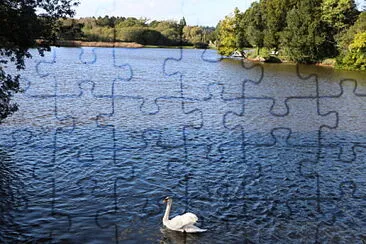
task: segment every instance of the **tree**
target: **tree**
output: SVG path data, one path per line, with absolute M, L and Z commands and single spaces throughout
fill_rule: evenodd
M 228 16 L 226 16 L 224 20 L 220 21 L 217 27 L 218 33 L 218 37 L 219 41 L 218 52 L 222 55 L 230 56 L 236 49 L 236 44 L 235 25 L 235 21 L 234 17 Z
M 204 39 L 203 41 L 207 43 L 211 42 L 215 42 L 217 40 L 216 29 L 215 27 L 211 27 L 205 26 L 206 27 L 201 27 L 203 30 L 204 35 L 203 39 Z
M 247 24 L 246 35 L 247 39 L 251 45 L 257 47 L 257 54 L 259 54 L 260 48 L 264 47 L 264 31 L 265 23 L 263 14 L 263 10 L 260 3 L 254 2 L 253 2 L 250 8 L 244 13 L 245 17 L 245 21 Z
M 180 25 L 177 22 L 173 21 L 160 21 L 154 29 L 154 30 L 158 31 L 166 38 L 170 40 L 171 40 L 171 44 L 179 44 L 181 41 Z
M 337 67 L 353 70 L 366 70 L 366 12 L 362 12 L 353 26 L 346 32 L 342 36 L 340 40 L 340 55 L 337 59 Z
M 288 12 L 286 19 L 287 25 L 282 34 L 282 47 L 289 58 L 293 61 L 303 63 L 313 63 L 318 62 L 327 57 L 334 57 L 336 53 L 336 43 L 331 38 L 333 37 L 326 32 L 326 27 L 321 20 L 320 3 L 316 0 L 303 0 L 298 2 L 297 6 Z
M 342 55 L 340 61 L 342 69 L 343 68 L 353 70 L 366 70 L 366 32 L 362 32 L 364 33 L 357 33 L 354 38 L 353 42 L 349 45 L 349 49 L 343 57 Z
M 183 38 L 183 30 L 186 25 L 186 21 L 184 17 L 180 20 L 179 25 L 179 31 L 181 39 Z
M 330 26 L 329 27 L 333 29 L 333 35 L 339 34 L 339 33 L 353 25 L 357 19 L 359 12 L 357 9 L 356 4 L 354 0 L 323 0 L 321 6 L 321 12 L 322 10 L 321 19 Z
M 244 13 L 241 13 L 239 9 L 237 8 L 235 8 L 234 13 L 234 20 L 235 22 L 234 29 L 236 41 L 236 48 L 242 50 L 244 47 L 248 47 L 250 45 L 246 38 L 246 24 L 244 20 Z
M 291 10 L 294 6 L 293 2 L 285 0 L 274 0 L 268 1 L 261 1 L 262 6 L 261 9 L 262 9 L 265 22 L 263 37 L 264 46 L 268 48 L 273 48 L 277 50 L 279 49 L 281 32 L 283 31 L 286 26 L 286 20 L 287 12 Z
M 185 39 L 189 42 L 193 44 L 201 42 L 203 42 L 203 31 L 204 31 L 201 27 L 197 26 L 185 26 L 183 30 L 183 35 L 184 39 Z
M 116 28 L 133 27 L 147 27 L 147 23 L 146 25 L 147 20 L 146 18 L 142 18 L 138 19 L 134 17 L 129 17 L 122 21 L 118 21 L 118 24 L 116 24 Z
M 354 37 L 357 33 L 366 32 L 366 12 L 362 12 L 358 17 L 357 21 L 355 22 L 353 26 L 352 26 L 345 32 L 343 32 L 338 41 L 339 42 L 339 46 L 341 49 L 341 53 L 342 51 L 346 51 L 348 50 L 348 46 L 353 42 Z
M 83 34 L 82 29 L 84 26 L 82 23 L 78 23 L 78 21 L 74 19 L 70 18 L 66 19 L 63 19 L 59 21 L 59 24 L 58 39 L 65 40 L 79 40 L 83 38 Z
M 36 39 L 42 39 L 41 46 L 38 46 L 39 53 L 43 56 L 43 52 L 50 49 L 50 45 L 56 40 L 56 28 L 57 20 L 74 14 L 72 7 L 79 4 L 73 0 L 2 0 L 0 3 L 0 65 L 0 122 L 8 116 L 17 110 L 17 105 L 12 103 L 11 99 L 14 94 L 20 91 L 19 82 L 19 75 L 14 76 L 6 73 L 4 69 L 5 65 L 9 62 L 14 63 L 17 69 L 24 69 L 24 59 L 31 57 L 29 49 L 37 46 Z M 43 14 L 36 15 L 36 10 Z

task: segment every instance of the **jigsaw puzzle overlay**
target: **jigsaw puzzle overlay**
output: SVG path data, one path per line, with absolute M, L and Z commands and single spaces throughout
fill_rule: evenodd
M 342 73 L 325 68 L 287 64 L 262 64 L 222 58 L 213 50 L 95 48 L 54 48 L 45 57 L 28 60 L 27 68 L 22 75 L 24 92 L 16 96 L 20 110 L 0 125 L 0 242 L 76 242 L 165 243 L 176 242 L 201 243 L 218 242 L 290 243 L 299 242 L 310 243 L 321 242 L 360 243 L 366 241 L 366 127 L 365 123 L 366 101 L 365 74 Z M 168 195 L 174 199 L 173 211 L 177 215 L 189 210 L 199 215 L 199 225 L 209 231 L 203 235 L 185 235 L 160 229 L 165 207 L 161 201 Z

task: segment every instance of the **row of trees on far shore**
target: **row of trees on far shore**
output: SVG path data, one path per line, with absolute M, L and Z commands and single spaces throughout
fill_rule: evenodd
M 179 22 L 171 20 L 158 21 L 156 20 L 150 21 L 146 18 L 122 17 L 113 17 L 105 16 L 96 18 L 92 17 L 76 19 L 69 18 L 60 20 L 59 33 L 59 39 L 64 40 L 104 41 L 108 42 L 115 41 L 136 42 L 145 45 L 194 45 L 199 47 L 203 47 L 207 46 L 209 42 L 216 40 L 215 32 L 215 28 L 211 27 L 195 26 L 188 26 L 183 17 Z
M 358 10 L 354 0 L 262 0 L 253 3 L 245 12 L 241 12 L 236 8 L 233 15 L 227 16 L 219 22 L 217 29 L 219 44 L 218 51 L 224 55 L 229 55 L 236 50 L 242 50 L 248 47 L 254 47 L 258 49 L 255 55 L 263 57 L 267 59 L 271 58 L 271 53 L 279 53 L 279 57 L 287 59 L 291 61 L 305 63 L 314 63 L 323 61 L 329 58 L 335 58 L 339 68 L 366 70 L 366 12 Z

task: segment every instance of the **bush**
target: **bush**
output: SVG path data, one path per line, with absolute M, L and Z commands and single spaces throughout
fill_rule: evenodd
M 159 32 L 155 30 L 144 27 L 127 27 L 125 28 L 121 28 L 117 30 L 117 39 L 128 42 L 136 42 L 143 45 L 169 45 L 171 44 L 171 40 L 170 40 L 164 36 Z
M 198 49 L 207 49 L 208 48 L 208 44 L 206 43 L 200 42 L 196 42 L 198 43 L 194 43 L 193 46 Z

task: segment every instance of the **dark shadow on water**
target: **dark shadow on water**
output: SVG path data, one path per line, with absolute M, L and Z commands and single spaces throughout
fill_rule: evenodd
M 181 232 L 170 230 L 165 228 L 161 228 L 160 230 L 163 235 L 161 240 L 160 243 L 165 244 L 178 244 L 195 243 L 199 243 L 200 237 L 204 234 L 200 233 L 191 233 Z
M 15 173 L 13 172 L 12 165 L 14 165 L 12 159 L 6 151 L 0 149 L 0 241 L 2 244 L 6 237 L 12 236 L 12 233 L 16 233 L 17 230 L 13 228 L 10 231 L 10 227 L 16 227 L 15 222 L 13 217 L 11 211 L 15 210 L 19 204 L 19 200 L 13 186 L 16 185 L 17 178 Z

